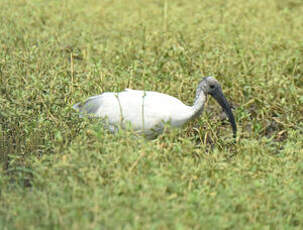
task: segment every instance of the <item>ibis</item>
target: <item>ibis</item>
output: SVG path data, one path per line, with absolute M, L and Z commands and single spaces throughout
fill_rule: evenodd
M 121 92 L 105 92 L 99 95 L 90 97 L 83 103 L 77 103 L 72 107 L 79 112 L 81 117 L 86 116 L 90 118 L 100 118 L 105 127 L 111 131 L 114 132 L 120 128 L 125 128 L 130 124 L 132 128 L 145 136 L 149 138 L 154 138 L 163 132 L 165 123 L 169 123 L 172 127 L 179 127 L 189 121 L 198 117 L 203 111 L 207 96 L 211 95 L 218 103 L 222 107 L 228 118 L 232 128 L 234 137 L 236 137 L 237 128 L 234 117 L 229 104 L 223 93 L 219 82 L 213 77 L 209 76 L 202 79 L 199 83 L 197 88 L 194 102 L 192 106 L 186 105 L 176 98 L 169 95 L 153 91 L 149 91 L 126 89 Z

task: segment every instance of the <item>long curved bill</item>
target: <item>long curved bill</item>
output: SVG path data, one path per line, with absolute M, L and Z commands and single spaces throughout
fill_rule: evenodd
M 236 138 L 237 132 L 237 127 L 235 121 L 234 116 L 231 110 L 231 108 L 222 91 L 221 88 L 217 88 L 219 89 L 217 90 L 211 94 L 220 105 L 221 106 L 228 117 L 229 121 L 230 122 L 232 127 L 233 133 L 234 138 Z

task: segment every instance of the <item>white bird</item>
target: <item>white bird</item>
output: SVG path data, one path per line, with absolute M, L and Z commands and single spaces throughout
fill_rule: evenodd
M 73 106 L 73 108 L 80 112 L 80 118 L 86 115 L 91 118 L 102 118 L 103 123 L 109 130 L 114 131 L 121 127 L 121 128 L 125 128 L 127 124 L 131 124 L 132 128 L 138 131 L 145 136 L 149 138 L 153 138 L 163 132 L 165 123 L 169 123 L 172 127 L 179 127 L 188 121 L 194 119 L 202 113 L 208 94 L 214 97 L 221 106 L 227 115 L 232 126 L 234 137 L 236 137 L 237 127 L 229 104 L 224 96 L 219 82 L 214 77 L 204 77 L 199 83 L 196 92 L 195 100 L 192 106 L 186 105 L 176 98 L 162 93 L 151 91 L 147 91 L 127 89 L 121 92 L 105 92 L 99 95 L 88 98 L 84 103 L 78 103 Z

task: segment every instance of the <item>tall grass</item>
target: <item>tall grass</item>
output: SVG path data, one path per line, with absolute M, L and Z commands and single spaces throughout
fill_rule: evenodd
M 0 229 L 233 229 L 303 229 L 303 80 L 302 76 L 303 62 L 303 4 L 300 0 L 202 1 L 167 0 L 163 1 L 127 1 L 73 0 L 56 1 L 34 0 L 27 1 L 1 0 L 0 6 Z M 231 129 L 214 100 L 210 99 L 202 116 L 179 130 L 169 129 L 156 140 L 148 141 L 133 135 L 131 131 L 121 131 L 115 135 L 110 134 L 96 122 L 79 119 L 77 115 L 71 108 L 72 104 L 105 91 L 117 91 L 130 88 L 160 91 L 176 97 L 188 104 L 193 103 L 195 87 L 201 78 L 212 74 L 222 83 L 223 91 L 232 104 L 239 129 L 238 142 L 233 143 Z

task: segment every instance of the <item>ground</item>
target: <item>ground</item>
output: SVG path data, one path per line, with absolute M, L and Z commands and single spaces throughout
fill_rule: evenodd
M 124 1 L 78 0 L 51 1 L 41 0 L 1 0 L 0 6 L 0 229 L 7 229 L 303 229 L 303 71 L 303 2 L 299 0 L 230 0 L 201 1 L 169 0 Z M 129 88 L 159 91 L 177 97 L 188 105 L 192 104 L 196 87 L 201 78 L 210 75 L 214 76 L 221 82 L 224 93 L 233 106 L 239 131 L 236 143 L 232 137 L 231 129 L 220 108 L 213 99 L 209 99 L 202 116 L 179 129 L 169 129 L 156 140 L 148 141 L 133 134 L 131 130 L 121 131 L 115 135 L 110 134 L 96 122 L 79 118 L 71 108 L 73 104 L 94 95 L 107 91 L 118 91 Z

